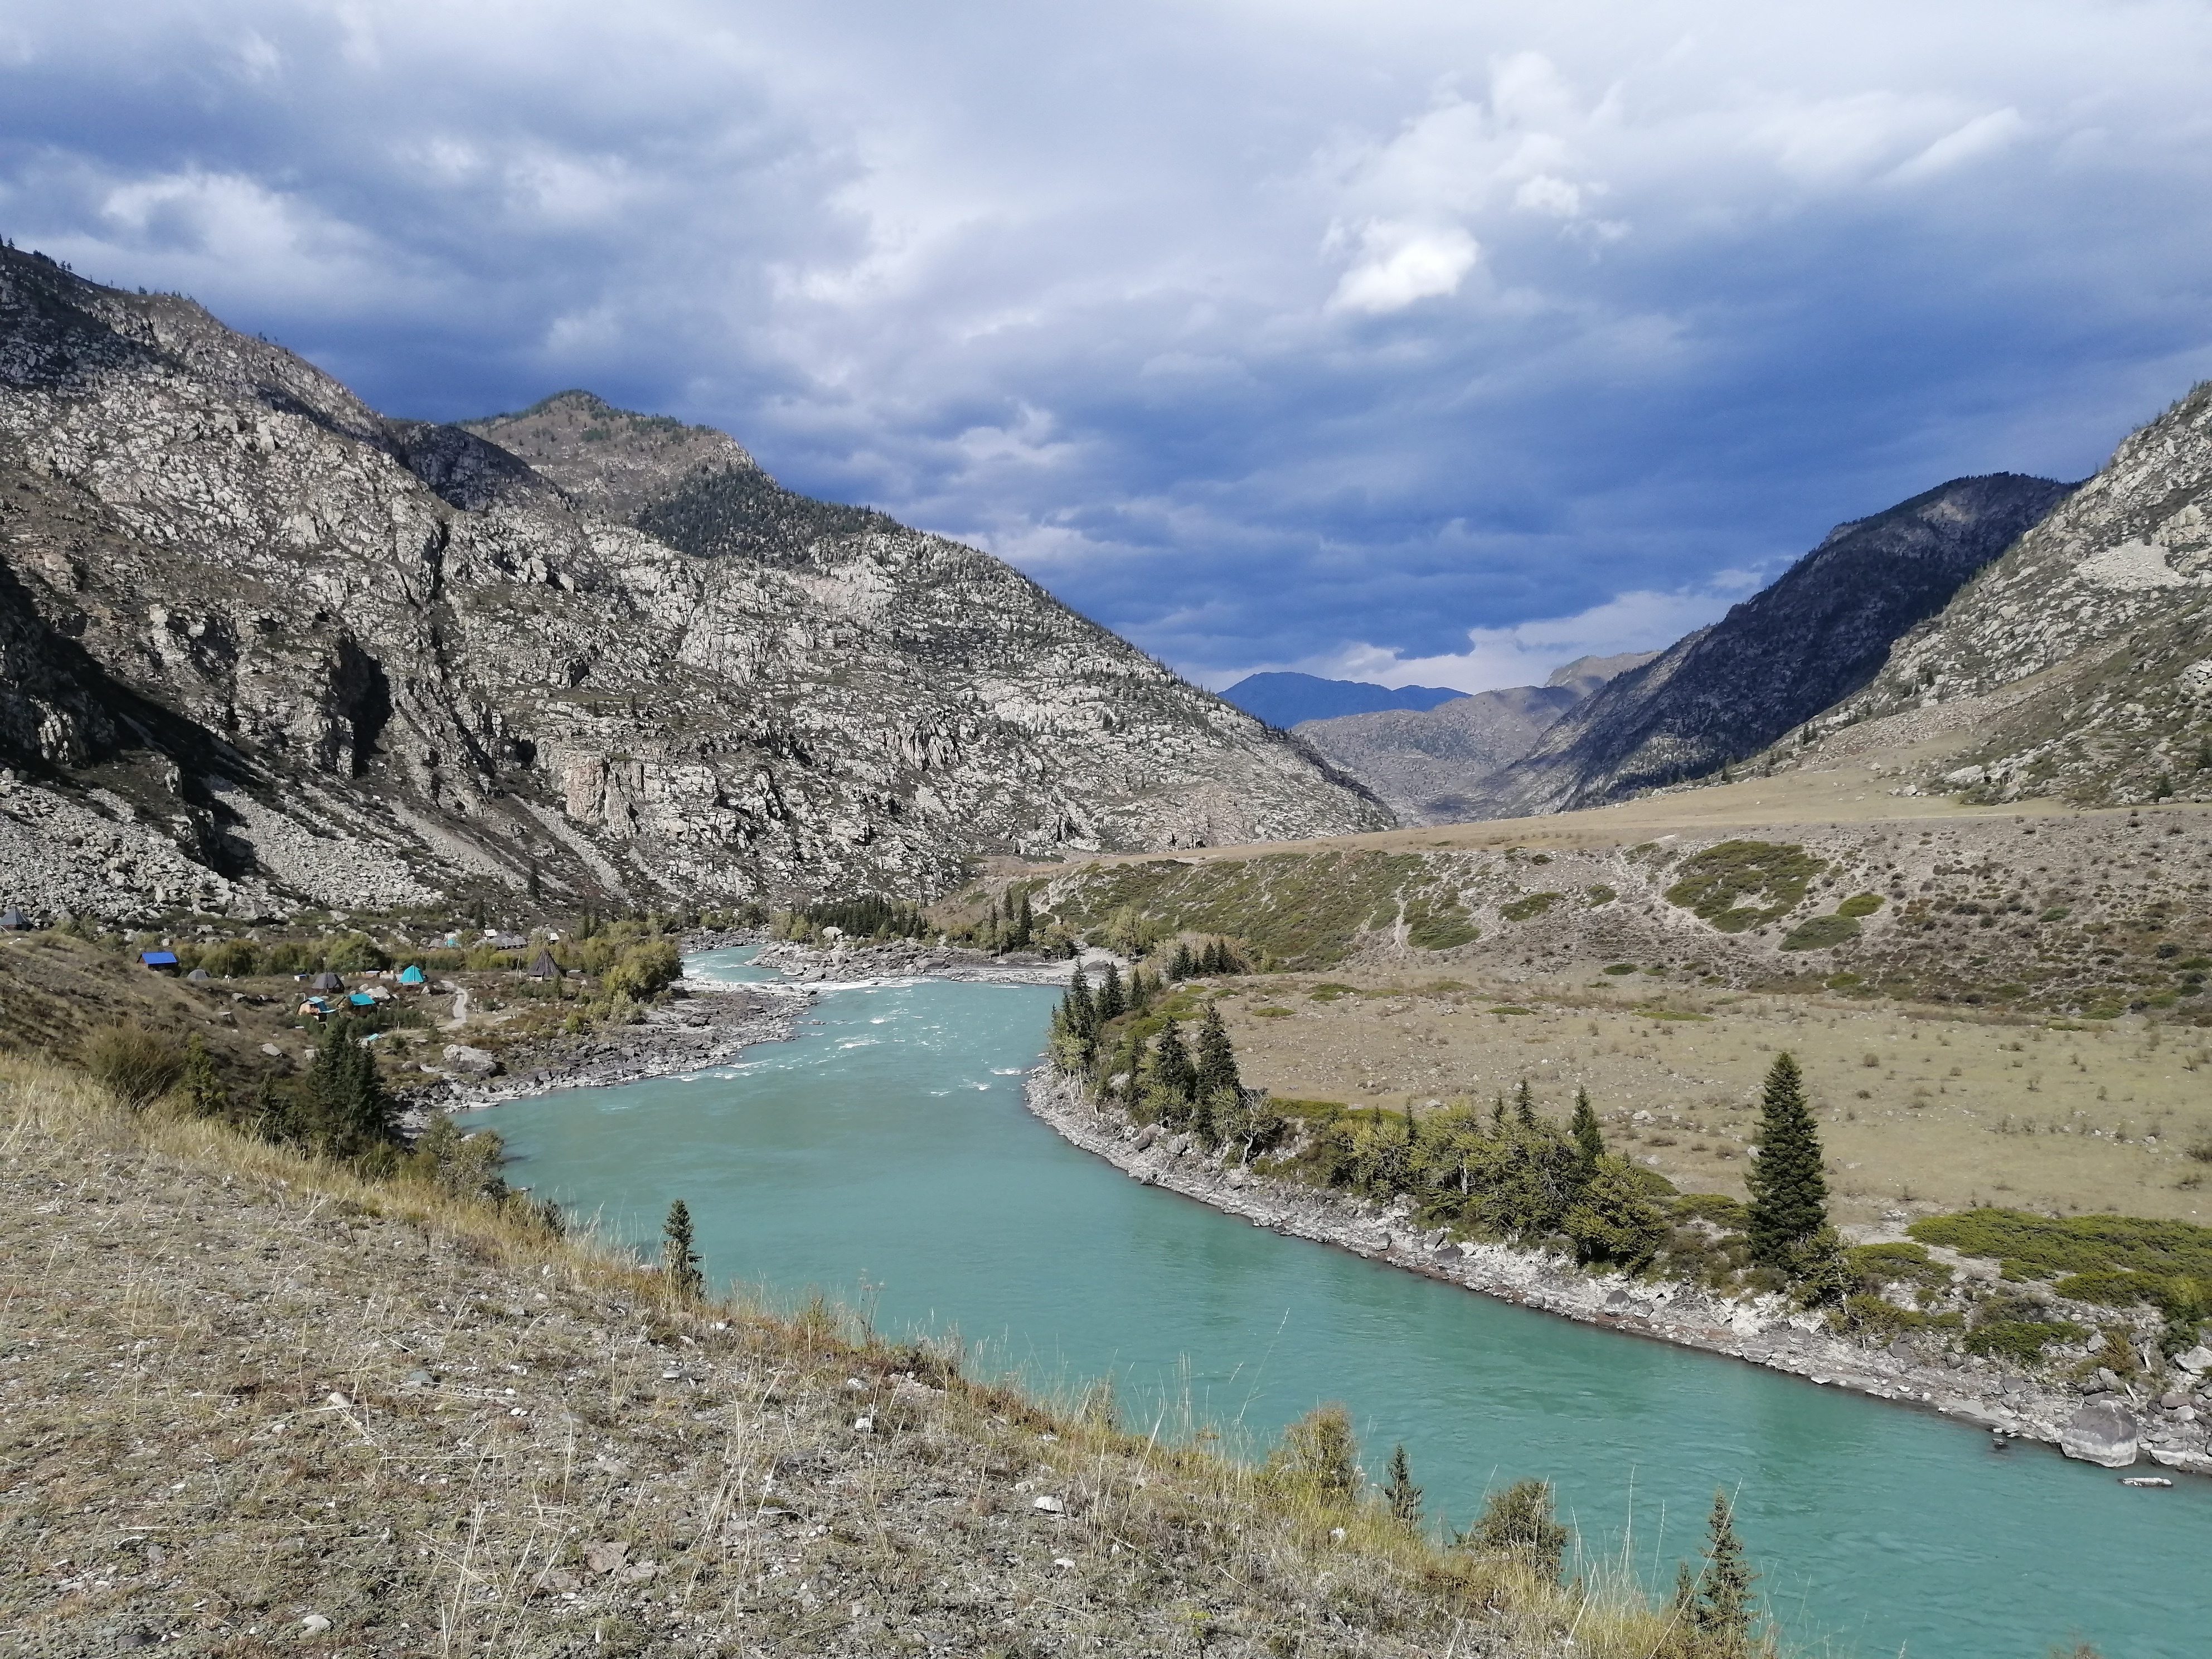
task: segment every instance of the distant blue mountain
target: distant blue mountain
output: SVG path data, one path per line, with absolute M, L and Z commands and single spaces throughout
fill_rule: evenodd
M 1468 694 L 1455 690 L 1413 686 L 1394 689 L 1371 684 L 1328 679 L 1297 672 L 1273 672 L 1252 674 L 1219 694 L 1224 700 L 1276 727 L 1287 730 L 1303 721 L 1397 709 L 1425 711 Z

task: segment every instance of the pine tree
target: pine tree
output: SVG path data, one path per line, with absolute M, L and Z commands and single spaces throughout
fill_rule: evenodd
M 1232 1101 L 1241 1098 L 1242 1085 L 1231 1042 L 1217 1007 L 1210 1003 L 1204 1012 L 1198 1040 L 1195 1080 L 1196 1092 L 1206 1097 L 1225 1095 Z
M 692 1224 L 687 1206 L 679 1199 L 672 1203 L 664 1224 L 663 1273 L 676 1295 L 687 1299 L 696 1298 L 703 1293 L 704 1283 L 700 1255 L 695 1250 Z
M 1079 1037 L 1088 1038 L 1095 1035 L 1097 1020 L 1085 975 L 1079 965 L 1073 973 L 1063 1006 L 1066 1011 L 1068 1029 Z
M 1030 944 L 1034 925 L 1034 915 L 1030 898 L 1025 890 L 1021 895 L 1013 925 L 1013 942 L 1017 948 L 1025 948 Z
M 398 1110 L 381 1081 L 373 1054 L 355 1035 L 350 1020 L 339 1020 L 331 1027 L 301 1084 L 301 1127 L 333 1158 L 355 1158 L 398 1139 Z
M 210 1118 L 227 1115 L 230 1103 L 228 1091 L 224 1089 L 204 1038 L 197 1031 L 187 1037 L 185 1050 L 184 1070 L 179 1091 L 187 1109 L 196 1117 Z
M 1421 1500 L 1424 1490 L 1412 1481 L 1409 1460 L 1403 1444 L 1395 1447 L 1389 1466 L 1383 1494 L 1394 1519 L 1410 1527 L 1419 1528 L 1422 1517 Z
M 1747 1232 L 1753 1261 L 1796 1276 L 1802 1270 L 1805 1249 L 1827 1225 L 1826 1190 L 1816 1124 L 1803 1096 L 1801 1073 L 1793 1057 L 1786 1052 L 1778 1054 L 1765 1082 L 1759 1132 L 1759 1153 L 1746 1176 L 1751 1200 Z
M 1518 1126 L 1523 1128 L 1534 1128 L 1537 1122 L 1531 1089 L 1525 1077 L 1519 1084 L 1515 1096 L 1515 1118 Z
M 1106 965 L 1103 980 L 1096 1001 L 1097 1018 L 1102 1024 L 1119 1017 L 1127 1011 L 1127 1004 L 1116 964 L 1110 961 Z
M 1170 1020 L 1158 1035 L 1151 1068 L 1151 1080 L 1188 1105 L 1193 1096 L 1198 1077 L 1176 1024 Z
M 1177 982 L 1192 977 L 1195 969 L 1195 961 L 1187 942 L 1178 939 L 1169 969 L 1170 981 Z
M 1717 1491 L 1709 1520 L 1709 1540 L 1705 1553 L 1707 1563 L 1698 1577 L 1696 1597 L 1690 1612 L 1690 1623 L 1696 1634 L 1698 1659 L 1751 1659 L 1757 1651 L 1753 1629 L 1757 1614 L 1750 1588 L 1757 1576 L 1747 1565 L 1741 1544 L 1733 1527 L 1731 1508 L 1724 1492 Z
M 1571 1127 L 1571 1133 L 1578 1149 L 1585 1180 L 1594 1176 L 1605 1150 L 1601 1130 L 1586 1088 L 1580 1088 L 1577 1091 Z

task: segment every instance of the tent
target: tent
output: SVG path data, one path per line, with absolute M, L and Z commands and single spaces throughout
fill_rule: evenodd
M 29 927 L 28 920 L 20 909 L 11 907 L 0 913 L 0 930 L 19 930 Z
M 319 991 L 334 991 L 344 989 L 343 979 L 334 972 L 324 971 L 315 975 L 310 982 L 313 989 Z
M 173 952 L 167 951 L 151 951 L 140 953 L 143 964 L 151 969 L 167 970 L 176 969 L 179 965 L 178 958 Z
M 207 982 L 212 978 L 204 968 L 196 968 L 185 975 L 188 981 L 194 982 Z
M 349 1006 L 357 1008 L 364 1008 L 374 1009 L 377 1005 L 379 1000 L 365 992 L 355 992 L 346 999 Z
M 406 986 L 421 987 L 426 983 L 426 977 L 422 968 L 418 965 L 410 964 L 401 971 L 398 976 L 398 982 Z
M 541 949 L 527 970 L 531 978 L 537 979 L 550 979 L 560 977 L 560 970 L 549 951 Z

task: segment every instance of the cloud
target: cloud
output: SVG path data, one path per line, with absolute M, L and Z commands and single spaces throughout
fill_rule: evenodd
M 863 0 L 778 7 L 759 0 L 541 0 L 527 15 L 488 0 L 387 0 L 376 6 L 233 0 L 216 9 L 18 0 L 0 26 L 0 229 L 107 281 L 187 289 L 237 326 L 283 339 L 394 412 L 451 417 L 520 405 L 565 385 L 727 428 L 797 488 L 874 505 L 1010 556 L 1085 611 L 1191 672 L 1374 659 L 1477 679 L 1705 617 L 1729 591 L 1717 573 L 1755 568 L 1948 477 L 2005 467 L 2081 477 L 2121 434 L 2212 368 L 2212 272 L 2203 262 L 2212 151 L 2197 82 L 2212 17 L 2177 0 L 2086 9 L 2069 0 L 1870 1 L 1845 13 L 1732 1 L 1487 0 L 1378 8 L 1349 0 L 1140 0 L 1105 12 L 985 0 L 946 13 Z
M 1413 684 L 1445 686 L 1472 693 L 1503 687 L 1542 684 L 1556 668 L 1583 656 L 1608 656 L 1659 649 L 1711 623 L 1759 584 L 1756 573 L 1731 570 L 1694 590 L 1626 592 L 1571 616 L 1537 619 L 1504 628 L 1468 629 L 1465 650 L 1409 659 L 1393 648 L 1361 642 L 1289 666 L 1325 677 L 1396 686 Z M 1219 673 L 1210 682 L 1218 689 L 1242 678 L 1248 670 Z
M 1399 310 L 1419 300 L 1452 295 L 1480 255 L 1478 245 L 1462 228 L 1450 225 L 1427 227 L 1378 220 L 1360 228 L 1360 260 L 1340 278 L 1329 307 L 1376 314 Z

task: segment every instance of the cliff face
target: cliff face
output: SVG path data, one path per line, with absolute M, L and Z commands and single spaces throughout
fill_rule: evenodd
M 1467 817 L 1509 817 L 1596 805 L 1711 772 L 1762 750 L 1869 684 L 1902 635 L 1942 610 L 1962 585 L 2045 518 L 2069 494 L 2069 487 L 2046 479 L 2000 474 L 1953 481 L 1868 519 L 1842 525 L 1770 587 L 1733 608 L 1722 621 L 1685 637 L 1640 669 L 1623 674 L 1552 725 L 1523 758 L 1493 780 Z
M 975 549 L 783 491 L 722 434 L 617 413 L 579 393 L 491 423 L 525 454 L 465 429 L 385 420 L 311 365 L 224 327 L 188 301 L 100 289 L 33 255 L 0 250 L 0 898 L 134 917 L 173 908 L 426 903 L 471 884 L 647 904 L 865 887 L 912 894 L 943 886 L 979 854 L 1199 843 L 1354 831 L 1388 824 L 1388 812 L 1304 749 L 1175 676 Z
M 2130 805 L 2172 795 L 2212 799 L 2212 384 L 2206 384 L 2127 439 L 2104 468 L 1962 591 L 1943 611 L 1899 641 L 1879 676 L 1820 723 L 1826 732 L 1890 714 L 1970 729 L 1972 744 L 1941 763 L 1952 769 L 1923 784 L 1964 789 L 1984 802 L 2056 794 L 2087 804 Z

